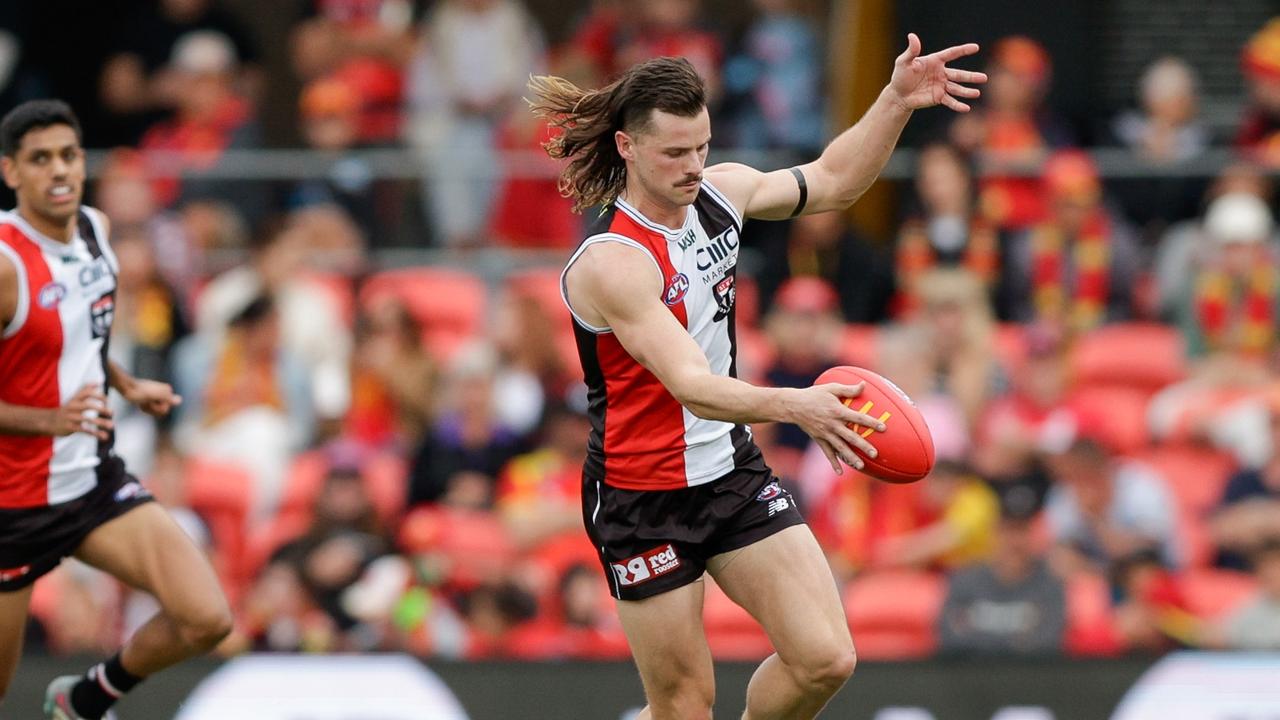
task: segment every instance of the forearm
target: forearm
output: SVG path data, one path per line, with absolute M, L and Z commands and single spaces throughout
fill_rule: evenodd
M 677 399 L 695 415 L 703 419 L 745 424 L 761 422 L 790 422 L 792 418 L 789 396 L 795 389 L 785 388 L 761 388 L 731 377 L 708 374 L 686 382 L 673 392 Z
M 0 434 L 17 435 L 53 435 L 52 425 L 53 413 L 51 409 L 30 407 L 0 402 Z
M 127 398 L 129 397 L 134 386 L 137 380 L 114 361 L 109 361 L 107 367 L 107 374 L 108 386 L 117 390 L 123 396 Z
M 886 88 L 856 124 L 846 130 L 830 143 L 814 165 L 831 183 L 831 192 L 814 198 L 820 205 L 813 210 L 842 209 L 852 204 L 871 186 L 889 159 L 903 129 L 912 113 Z

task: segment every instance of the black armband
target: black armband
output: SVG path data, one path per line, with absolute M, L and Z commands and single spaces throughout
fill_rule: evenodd
M 789 217 L 793 218 L 799 215 L 804 209 L 806 205 L 808 192 L 806 180 L 802 171 L 797 167 L 788 168 L 796 179 L 799 191 L 799 199 L 794 209 Z

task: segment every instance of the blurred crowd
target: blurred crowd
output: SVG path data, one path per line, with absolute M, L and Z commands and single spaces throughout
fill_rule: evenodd
M 211 557 L 237 609 L 237 630 L 222 652 L 403 650 L 443 658 L 626 658 L 627 651 L 599 564 L 582 528 L 579 488 L 589 422 L 568 314 L 559 298 L 558 267 L 534 267 L 496 281 L 454 266 L 373 269 L 370 252 L 409 209 L 428 219 L 431 247 L 569 248 L 580 228 L 538 147 L 549 136 L 520 102 L 528 74 L 548 71 L 592 87 L 641 58 L 686 55 L 708 81 L 718 144 L 812 157 L 829 137 L 822 17 L 792 0 L 755 0 L 750 23 L 736 33 L 704 24 L 698 0 L 593 1 L 566 42 L 550 48 L 520 0 L 314 0 L 288 36 L 301 139 L 330 170 L 292 183 L 175 174 L 214 167 L 226 150 L 263 147 L 257 109 L 267 80 L 253 33 L 215 0 L 158 0 L 107 38 L 92 131 L 112 146 L 88 198 L 111 217 L 122 271 L 112 355 L 135 374 L 171 381 L 186 400 L 165 422 L 119 407 L 117 450 Z M 1030 37 L 1005 37 L 980 56 L 991 79 L 979 104 L 915 153 L 916 169 L 892 237 L 870 237 L 837 212 L 746 226 L 742 244 L 766 260 L 739 280 L 739 372 L 750 382 L 803 387 L 835 363 L 881 369 L 917 401 L 933 432 L 939 463 L 923 482 L 898 487 L 853 473 L 838 478 L 800 430 L 782 424 L 755 428 L 769 463 L 798 496 L 841 584 L 860 655 L 902 659 L 940 652 L 1109 655 L 1187 647 L 1280 648 L 1280 292 L 1272 174 L 1280 159 L 1280 18 L 1260 29 L 1240 51 L 1248 95 L 1235 137 L 1221 136 L 1200 119 L 1196 72 L 1181 58 L 1152 61 L 1107 141 L 1158 169 L 1140 181 L 1108 179 L 1048 103 L 1053 59 Z M 57 652 L 107 651 L 148 616 L 152 601 L 71 562 L 36 587 L 31 645 Z M 706 630 L 717 657 L 762 658 L 770 647 L 757 626 L 708 581 Z M 0 102 L 57 90 L 21 48 L 22 33 L 0 31 Z M 354 148 L 402 149 L 426 169 L 422 185 L 409 195 L 385 186 Z M 1211 179 L 1159 171 L 1231 146 L 1236 160 Z

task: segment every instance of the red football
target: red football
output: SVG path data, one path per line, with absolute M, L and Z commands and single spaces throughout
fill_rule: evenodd
M 884 481 L 895 483 L 910 483 L 925 477 L 934 466 L 935 454 L 931 433 L 922 415 L 910 398 L 892 382 L 880 375 L 867 369 L 850 366 L 842 366 L 828 369 L 818 377 L 814 384 L 836 383 L 851 385 L 861 382 L 866 383 L 860 395 L 845 400 L 845 404 L 853 409 L 881 420 L 887 428 L 882 433 L 860 425 L 849 425 L 853 430 L 863 435 L 877 450 L 877 457 L 873 459 L 854 449 L 865 464 L 863 472 Z

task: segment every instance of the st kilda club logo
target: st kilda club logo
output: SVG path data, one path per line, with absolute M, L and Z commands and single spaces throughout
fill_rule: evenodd
M 664 301 L 669 306 L 673 306 L 679 303 L 686 295 L 690 287 L 690 282 L 688 276 L 683 273 L 679 273 L 671 277 L 671 278 L 664 292 Z
M 717 322 L 727 317 L 734 306 L 736 295 L 735 275 L 736 267 L 730 269 L 726 275 L 713 286 L 713 295 L 718 308 L 712 320 Z
M 99 338 L 105 337 L 110 333 L 114 312 L 114 299 L 112 295 L 108 294 L 93 302 L 90 308 L 92 338 Z

